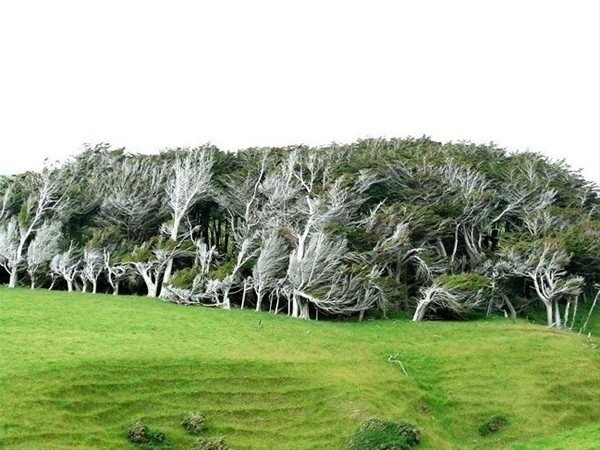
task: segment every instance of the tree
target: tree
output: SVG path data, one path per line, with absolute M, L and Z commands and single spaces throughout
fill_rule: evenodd
M 289 245 L 277 230 L 272 230 L 268 235 L 261 246 L 259 255 L 252 270 L 252 278 L 251 283 L 257 297 L 256 304 L 256 311 L 260 311 L 262 306 L 262 302 L 267 292 L 273 292 L 285 276 L 286 271 L 289 258 Z
M 460 274 L 442 275 L 434 280 L 432 285 L 421 288 L 421 295 L 419 300 L 413 317 L 413 321 L 422 321 L 426 313 L 432 310 L 441 310 L 459 315 L 472 311 L 483 305 L 491 296 L 492 280 L 485 276 L 475 273 L 462 273 Z
M 36 287 L 37 278 L 47 270 L 50 262 L 55 255 L 59 253 L 62 239 L 61 225 L 57 222 L 44 222 L 29 245 L 27 251 L 27 269 L 31 282 L 31 290 Z
M 30 174 L 24 179 L 25 186 L 31 192 L 26 201 L 22 204 L 18 217 L 12 218 L 4 230 L 3 245 L 0 249 L 5 266 L 10 274 L 9 288 L 17 287 L 19 271 L 25 263 L 25 248 L 31 236 L 36 232 L 44 217 L 50 212 L 58 208 L 59 202 L 55 197 L 57 186 L 48 169 L 39 174 Z
M 130 266 L 128 264 L 117 261 L 112 256 L 110 251 L 105 248 L 103 252 L 104 269 L 107 274 L 107 279 L 113 290 L 113 295 L 119 295 L 120 283 L 128 277 L 129 277 L 132 271 Z
M 76 249 L 71 241 L 69 248 L 65 251 L 58 254 L 53 257 L 50 263 L 50 267 L 53 277 L 53 282 L 49 289 L 53 289 L 55 279 L 59 277 L 64 279 L 67 284 L 67 291 L 72 293 L 74 285 L 74 280 L 77 275 L 80 263 L 79 256 Z
M 209 192 L 212 174 L 213 159 L 212 154 L 208 149 L 197 149 L 188 152 L 183 155 L 179 154 L 176 161 L 166 189 L 171 216 L 171 221 L 165 225 L 164 230 L 173 242 L 178 242 L 181 224 L 194 203 Z M 172 270 L 173 260 L 169 259 L 166 264 L 163 277 L 165 284 L 169 282 Z
M 104 269 L 104 257 L 102 252 L 98 249 L 93 248 L 91 249 L 84 250 L 81 269 L 79 273 L 83 284 L 83 292 L 87 291 L 88 282 L 92 284 L 92 293 L 97 294 L 97 281 Z
M 167 170 L 164 164 L 158 163 L 148 158 L 136 157 L 128 157 L 115 169 L 107 176 L 102 188 L 106 192 L 102 200 L 98 216 L 99 223 L 105 227 L 116 227 L 121 233 L 123 238 L 130 240 L 147 239 L 155 234 L 161 222 L 165 217 L 165 209 L 163 201 L 166 174 Z
M 567 298 L 568 309 L 581 293 L 584 282 L 583 277 L 565 277 L 566 273 L 565 268 L 569 263 L 570 257 L 557 241 L 546 240 L 541 242 L 534 242 L 532 246 L 522 249 L 510 248 L 503 252 L 503 258 L 513 274 L 525 277 L 531 281 L 538 297 L 545 307 L 547 315 L 547 326 L 560 328 L 566 325 L 566 317 L 561 317 L 560 300 Z

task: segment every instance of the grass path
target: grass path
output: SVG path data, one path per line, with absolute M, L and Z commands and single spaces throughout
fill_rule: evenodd
M 414 422 L 423 430 L 423 449 L 538 448 L 551 436 L 573 449 L 585 444 L 600 422 L 600 351 L 595 343 L 575 334 L 503 319 L 461 323 L 414 323 L 407 321 L 377 321 L 362 323 L 307 322 L 246 311 L 226 311 L 178 306 L 144 298 L 75 294 L 0 288 L 0 449 L 132 448 L 123 437 L 127 425 L 138 419 L 165 432 L 175 450 L 188 448 L 193 440 L 178 424 L 189 411 L 202 411 L 208 417 L 209 434 L 223 435 L 234 449 L 338 449 L 364 418 L 373 417 Z M 494 414 L 504 414 L 510 423 L 499 432 L 486 437 L 478 436 L 478 425 Z M 391 354 L 401 361 L 407 376 L 398 364 L 387 361 Z

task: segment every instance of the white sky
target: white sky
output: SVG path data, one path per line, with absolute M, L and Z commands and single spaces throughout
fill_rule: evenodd
M 437 140 L 469 140 L 479 143 L 495 142 L 511 150 L 528 149 L 565 159 L 575 168 L 583 168 L 586 179 L 600 181 L 600 3 L 596 0 L 525 0 L 283 1 L 48 1 L 0 0 L 0 173 L 13 173 L 41 166 L 44 157 L 56 159 L 77 153 L 83 143 L 109 142 L 136 152 L 152 152 L 168 147 L 200 145 L 209 141 L 223 149 L 235 149 L 258 145 L 325 144 L 335 141 L 349 142 L 361 137 L 428 135 Z

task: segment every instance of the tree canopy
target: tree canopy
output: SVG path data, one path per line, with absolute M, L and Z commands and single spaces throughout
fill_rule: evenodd
M 132 154 L 105 144 L 86 146 L 80 154 L 45 171 L 0 178 L 0 263 L 12 288 L 25 279 L 33 286 L 145 294 L 180 303 L 224 307 L 248 307 L 303 318 L 362 315 L 372 312 L 404 311 L 418 320 L 428 317 L 460 317 L 475 312 L 490 314 L 500 311 L 515 318 L 533 305 L 545 309 L 549 326 L 570 327 L 581 292 L 591 291 L 600 280 L 600 190 L 566 165 L 533 152 L 510 153 L 493 145 L 477 145 L 466 142 L 442 144 L 425 137 L 402 139 L 368 139 L 319 147 L 252 148 L 233 153 L 210 146 L 167 150 L 155 155 Z

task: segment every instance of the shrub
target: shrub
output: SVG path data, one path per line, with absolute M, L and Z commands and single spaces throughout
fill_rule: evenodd
M 166 440 L 164 433 L 152 429 L 145 425 L 140 421 L 136 421 L 127 431 L 126 436 L 128 440 L 134 444 L 136 444 L 148 449 L 166 449 L 170 448 Z
M 191 450 L 229 450 L 229 446 L 224 442 L 224 437 L 208 437 L 198 438 L 194 443 Z
M 406 450 L 411 448 L 419 443 L 421 438 L 420 432 L 416 426 L 406 422 L 390 422 L 377 419 L 369 419 L 361 425 L 359 429 L 350 439 L 346 445 L 346 450 L 371 450 L 375 449 L 382 450 Z
M 485 422 L 479 426 L 479 434 L 482 436 L 486 436 L 493 433 L 498 431 L 502 428 L 508 424 L 508 420 L 504 416 L 500 415 L 495 415 Z
M 200 413 L 190 413 L 185 417 L 181 423 L 181 425 L 185 428 L 188 433 L 193 434 L 198 434 L 206 428 L 205 417 Z

